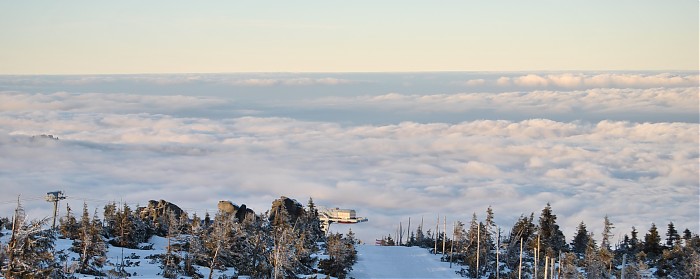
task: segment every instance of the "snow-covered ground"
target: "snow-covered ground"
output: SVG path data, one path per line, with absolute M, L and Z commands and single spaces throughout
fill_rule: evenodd
M 149 250 L 133 249 L 114 247 L 108 244 L 108 250 L 106 255 L 107 261 L 102 270 L 104 272 L 117 269 L 119 266 L 123 257 L 125 264 L 124 270 L 130 274 L 129 278 L 164 278 L 158 273 L 162 273 L 161 263 L 150 258 L 154 256 L 166 253 L 167 239 L 157 236 L 152 236 L 147 243 L 142 243 L 140 247 L 150 247 Z M 68 239 L 57 239 L 55 243 L 55 252 L 63 251 L 69 256 L 65 266 L 70 270 L 71 265 L 78 260 L 79 254 L 69 251 L 73 241 Z M 214 279 L 222 275 L 230 276 L 235 275 L 235 269 L 230 268 L 225 271 L 218 270 L 214 270 Z M 11 231 L 6 230 L 2 230 L 3 235 L 0 239 L 0 243 L 8 243 Z M 208 276 L 209 270 L 207 267 L 195 266 L 203 276 Z M 79 274 L 72 274 L 79 278 L 97 278 L 99 277 Z M 0 274 L 0 279 L 4 279 L 3 274 Z M 190 278 L 188 277 L 180 276 L 179 278 Z
M 459 266 L 455 265 L 450 270 L 448 262 L 441 262 L 439 255 L 432 255 L 425 249 L 417 247 L 385 246 L 357 245 L 358 256 L 358 260 L 353 269 L 348 276 L 356 278 L 463 278 L 454 272 L 459 270 Z

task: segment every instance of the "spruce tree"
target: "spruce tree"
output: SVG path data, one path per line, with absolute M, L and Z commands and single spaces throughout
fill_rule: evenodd
M 595 278 L 605 278 L 605 272 L 606 268 L 600 258 L 599 251 L 594 239 L 593 233 L 589 233 L 588 241 L 584 258 L 585 270 L 588 278 L 594 279 Z
M 673 222 L 669 222 L 666 234 L 667 237 L 665 242 L 667 247 L 673 247 L 675 243 L 681 239 L 679 234 L 674 225 Z
M 166 231 L 166 237 L 167 241 L 166 252 L 162 258 L 162 275 L 166 278 L 177 278 L 182 271 L 180 264 L 182 260 L 176 252 L 181 251 L 181 246 L 178 242 L 180 241 L 180 219 L 177 218 L 172 210 L 168 210 L 163 217 L 163 227 Z
M 305 222 L 305 230 L 308 230 L 310 234 L 310 241 L 315 242 L 323 239 L 325 234 L 321 228 L 321 223 L 319 217 L 319 213 L 312 198 L 310 196 L 307 205 L 307 209 L 305 213 L 304 224 Z
M 227 265 L 229 265 L 228 261 L 230 258 L 230 253 L 229 247 L 231 244 L 231 237 L 234 223 L 228 214 L 224 214 L 223 212 L 219 211 L 215 216 L 214 220 L 211 226 L 211 230 L 207 235 L 204 244 L 208 252 L 208 257 L 209 261 L 208 265 L 209 269 L 208 279 L 212 279 L 213 275 L 214 269 L 225 269 Z
M 577 232 L 572 241 L 571 244 L 572 251 L 582 258 L 585 253 L 588 243 L 589 233 L 587 230 L 586 226 L 582 220 L 577 228 Z
M 644 240 L 643 251 L 646 253 L 647 257 L 653 260 L 657 259 L 661 254 L 662 252 L 661 239 L 657 229 L 656 225 L 652 223 L 651 227 L 648 232 L 645 236 Z
M 107 248 L 102 235 L 103 231 L 103 225 L 97 214 L 97 209 L 95 209 L 92 219 L 90 219 L 87 209 L 87 204 L 84 204 L 83 214 L 81 218 L 79 233 L 79 237 L 74 240 L 72 250 L 80 255 L 79 259 L 78 272 L 84 274 L 98 276 L 103 276 L 104 274 L 101 270 L 106 262 L 106 252 Z
M 109 243 L 117 247 L 132 248 L 136 248 L 138 243 L 139 242 L 134 241 L 135 235 L 135 231 L 134 220 L 131 209 L 125 202 L 122 208 L 116 211 L 114 215 L 114 219 L 115 225 L 112 233 L 116 236 Z
M 631 254 L 636 256 L 637 253 L 643 249 L 642 244 L 638 236 L 638 232 L 634 226 L 632 226 L 631 237 L 629 242 L 630 248 L 629 246 L 630 252 Z
M 601 249 L 605 248 L 603 249 L 611 250 L 610 239 L 613 235 L 612 230 L 614 228 L 614 224 L 610 221 L 608 216 L 606 215 L 604 218 L 604 226 L 602 234 Z
M 609 271 L 611 270 L 613 258 L 614 256 L 610 244 L 610 239 L 613 235 L 611 230 L 614 228 L 613 224 L 609 219 L 607 215 L 604 218 L 604 228 L 603 228 L 601 245 L 599 253 L 599 260 L 601 264 L 604 268 L 603 273 L 606 278 L 610 277 Z
M 6 265 L 4 269 L 5 274 L 5 278 L 45 278 L 58 277 L 62 276 L 62 271 L 54 256 L 54 252 L 55 235 L 52 230 L 44 229 L 48 222 L 48 218 L 32 221 L 27 223 L 25 219 L 25 212 L 18 199 L 18 204 L 16 208 L 12 223 L 12 232 L 7 247 L 7 256 Z
M 59 230 L 63 238 L 71 239 L 72 240 L 78 238 L 78 226 L 77 221 L 75 217 L 72 213 L 70 206 L 66 203 L 66 216 L 59 219 Z
M 525 244 L 534 242 L 533 236 L 535 236 L 536 227 L 533 222 L 534 216 L 532 212 L 528 218 L 523 215 L 522 214 L 513 226 L 507 241 L 508 244 L 506 254 L 506 262 L 509 269 L 514 270 L 518 270 L 521 240 Z
M 272 272 L 272 265 L 270 261 L 273 242 L 270 223 L 268 218 L 264 213 L 247 219 L 242 222 L 246 235 L 245 241 L 246 243 L 245 248 L 242 252 L 244 253 L 243 257 L 244 261 L 235 266 L 241 275 L 248 275 L 254 278 L 268 278 Z
M 107 238 L 110 238 L 118 235 L 116 234 L 118 224 L 117 215 L 117 209 L 116 204 L 113 202 L 104 206 L 103 214 L 104 228 L 104 233 Z
M 564 235 L 556 221 L 557 217 L 553 212 L 550 204 L 548 202 L 546 206 L 542 211 L 539 220 L 539 225 L 538 236 L 540 236 L 541 246 L 540 250 L 546 253 L 546 255 L 552 257 L 557 256 L 560 251 L 567 251 L 567 246 Z
M 106 261 L 106 246 L 102 237 L 102 223 L 98 218 L 96 209 L 91 221 L 86 202 L 84 203 L 83 212 L 79 226 L 78 238 L 74 240 L 72 250 L 80 255 L 79 259 L 78 272 L 84 274 L 98 276 L 103 276 L 104 274 L 101 269 Z
M 353 244 L 348 238 L 344 238 L 341 234 L 331 234 L 327 237 L 326 246 L 326 250 L 329 257 L 328 259 L 321 260 L 319 263 L 319 267 L 323 273 L 340 279 L 345 278 L 348 272 L 352 270 L 352 267 L 356 261 L 357 257 L 357 253 Z

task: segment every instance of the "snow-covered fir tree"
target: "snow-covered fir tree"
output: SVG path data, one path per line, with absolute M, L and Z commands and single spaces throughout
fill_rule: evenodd
M 45 228 L 49 219 L 45 218 L 40 220 L 26 221 L 24 210 L 18 199 L 18 204 L 15 210 L 13 218 L 11 236 L 6 248 L 7 260 L 2 268 L 2 272 L 6 278 L 63 278 L 63 274 L 59 264 L 54 257 L 54 249 L 55 233 L 51 230 Z
M 78 237 L 73 242 L 72 250 L 79 255 L 78 268 L 79 273 L 98 276 L 103 276 L 104 274 L 101 270 L 106 261 L 106 246 L 102 234 L 103 227 L 101 222 L 97 215 L 97 211 L 96 209 L 92 219 L 90 219 L 86 203 L 83 204 L 83 213 L 79 224 Z

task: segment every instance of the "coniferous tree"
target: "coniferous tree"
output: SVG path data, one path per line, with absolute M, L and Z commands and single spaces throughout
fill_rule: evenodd
M 102 237 L 102 223 L 97 216 L 97 211 L 96 209 L 91 221 L 86 204 L 84 202 L 83 212 L 79 226 L 78 238 L 74 240 L 72 250 L 80 255 L 78 267 L 78 272 L 84 274 L 98 276 L 103 276 L 104 274 L 101 270 L 106 261 L 106 246 Z
M 315 242 L 320 241 L 324 238 L 324 233 L 321 227 L 321 223 L 319 217 L 319 213 L 312 198 L 310 197 L 307 204 L 307 210 L 305 213 L 304 224 L 305 222 L 305 230 L 309 231 L 310 238 L 309 240 L 315 244 Z
M 600 260 L 599 251 L 594 239 L 593 233 L 589 233 L 588 241 L 584 258 L 585 270 L 587 278 L 592 279 L 605 278 L 605 271 L 606 269 L 604 263 Z
M 477 274 L 483 274 L 489 265 L 485 264 L 490 260 L 487 255 L 490 250 L 491 241 L 487 241 L 488 234 L 486 226 L 482 223 L 478 222 L 476 214 L 474 213 L 471 220 L 469 229 L 466 235 L 466 242 L 463 250 L 464 254 L 463 264 L 467 265 L 469 268 L 470 276 L 477 276 Z
M 215 216 L 205 240 L 204 244 L 207 250 L 209 262 L 208 264 L 209 270 L 208 278 L 212 279 L 214 270 L 215 269 L 225 270 L 227 266 L 229 267 L 233 266 L 233 262 L 231 253 L 234 252 L 229 248 L 232 246 L 232 242 L 235 236 L 235 232 L 239 230 L 238 226 L 233 220 L 231 215 L 223 212 L 219 211 Z
M 684 241 L 684 244 L 686 247 L 692 238 L 692 234 L 691 231 L 687 228 L 683 231 L 683 235 L 682 237 Z
M 577 254 L 577 256 L 581 258 L 586 253 L 586 249 L 588 245 L 589 232 L 587 230 L 586 226 L 582 220 L 577 228 L 577 231 L 571 243 L 571 247 L 573 252 Z
M 674 225 L 673 222 L 669 222 L 667 230 L 666 235 L 667 236 L 665 244 L 666 244 L 666 247 L 673 247 L 675 243 L 681 239 L 679 234 Z
M 495 266 L 491 264 L 485 264 L 496 261 L 496 244 L 493 240 L 498 236 L 497 231 L 497 227 L 494 218 L 495 218 L 493 210 L 491 206 L 488 206 L 486 214 L 486 218 L 482 227 L 482 246 L 484 250 L 484 259 L 483 259 L 485 271 L 491 273 L 495 272 Z
M 548 257 L 553 257 L 558 255 L 560 251 L 567 251 L 567 246 L 565 238 L 559 226 L 556 222 L 557 217 L 553 212 L 550 204 L 548 202 L 546 206 L 542 211 L 539 221 L 539 228 L 537 233 L 540 238 L 541 243 L 540 252 L 545 253 Z
M 6 248 L 7 250 L 7 261 L 3 271 L 6 278 L 47 278 L 56 277 L 61 278 L 63 275 L 62 271 L 54 256 L 54 250 L 55 234 L 50 230 L 42 228 L 48 224 L 48 218 L 33 221 L 26 223 L 24 210 L 19 201 L 13 219 L 11 236 Z
M 629 243 L 630 254 L 635 255 L 641 251 L 643 247 L 641 241 L 640 241 L 638 236 L 638 232 L 634 226 L 632 226 L 631 237 Z
M 566 252 L 562 254 L 561 262 L 559 264 L 562 278 L 580 278 L 581 275 L 577 268 L 577 264 L 579 257 L 576 253 L 570 252 Z
M 332 234 L 327 237 L 326 248 L 329 258 L 319 262 L 319 267 L 322 271 L 325 274 L 342 279 L 346 277 L 347 273 L 351 271 L 354 264 L 357 258 L 357 253 L 354 246 L 348 238 L 344 238 L 341 234 Z
M 115 224 L 113 232 L 115 237 L 109 242 L 114 246 L 118 247 L 131 248 L 136 248 L 138 243 L 139 242 L 134 241 L 135 228 L 131 208 L 125 203 L 122 208 L 117 210 L 114 215 L 114 220 Z
M 610 278 L 610 274 L 608 274 L 612 268 L 612 263 L 614 255 L 613 255 L 610 244 L 610 239 L 613 235 L 611 230 L 614 228 L 613 224 L 609 219 L 607 215 L 604 218 L 604 225 L 602 235 L 601 246 L 599 252 L 599 260 L 602 266 L 608 268 L 605 268 L 603 273 L 606 278 Z
M 423 229 L 422 225 L 418 225 L 415 232 L 415 238 L 414 245 L 416 245 L 420 247 L 424 248 L 428 247 L 425 244 L 426 237 L 424 231 L 423 233 Z
M 512 270 L 517 270 L 519 265 L 521 240 L 524 244 L 533 242 L 535 237 L 536 228 L 533 222 L 534 217 L 534 213 L 531 213 L 529 217 L 522 215 L 520 217 L 513 226 L 507 241 L 506 259 L 507 267 Z
M 105 236 L 109 238 L 117 235 L 116 231 L 117 231 L 118 222 L 117 217 L 117 209 L 116 204 L 113 202 L 104 206 L 103 215 L 104 228 L 104 232 Z
M 78 238 L 78 226 L 76 218 L 75 218 L 69 205 L 66 203 L 66 216 L 59 219 L 59 230 L 63 238 L 71 239 L 72 240 Z
M 646 254 L 648 258 L 652 260 L 656 260 L 660 256 L 662 252 L 661 239 L 657 229 L 656 225 L 652 223 L 652 225 L 648 232 L 645 236 L 644 241 L 643 250 Z
M 272 265 L 269 260 L 273 243 L 270 224 L 268 217 L 264 214 L 247 218 L 242 223 L 247 236 L 245 240 L 246 242 L 243 259 L 246 259 L 236 266 L 241 275 L 249 275 L 254 278 L 269 278 L 272 271 Z
M 386 242 L 385 240 L 386 246 L 394 246 L 396 245 L 394 239 L 390 236 L 392 235 L 388 235 L 386 238 Z
M 187 241 L 187 252 L 186 257 L 184 260 L 184 275 L 196 278 L 200 278 L 204 277 L 194 267 L 195 264 L 203 266 L 207 266 L 208 262 L 206 260 L 208 257 L 204 242 L 206 238 L 206 231 L 203 226 L 202 220 L 194 213 L 188 230 L 189 234 L 186 239 Z
M 166 237 L 168 245 L 166 247 L 166 253 L 163 255 L 161 268 L 163 269 L 162 275 L 166 278 L 177 278 L 178 274 L 182 273 L 182 269 L 180 263 L 182 260 L 180 256 L 175 252 L 181 251 L 181 246 L 178 242 L 181 233 L 180 228 L 180 219 L 177 218 L 172 210 L 168 210 L 165 214 L 162 228 L 166 230 Z
M 608 250 L 611 250 L 610 239 L 614 234 L 612 232 L 613 227 L 614 229 L 614 224 L 610 221 L 608 216 L 606 215 L 604 218 L 604 226 L 602 234 L 601 249 L 604 248 Z

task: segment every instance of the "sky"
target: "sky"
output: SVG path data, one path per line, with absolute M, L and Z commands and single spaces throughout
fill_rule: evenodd
M 680 228 L 700 232 L 698 112 L 698 1 L 439 1 L 211 1 L 194 3 L 186 1 L 0 1 L 0 216 L 10 216 L 18 195 L 33 219 L 51 215 L 51 206 L 42 199 L 46 191 L 65 190 L 70 207 L 100 208 L 112 201 L 140 206 L 152 199 L 166 199 L 193 213 L 215 212 L 218 200 L 230 200 L 263 213 L 274 199 L 286 195 L 304 203 L 311 196 L 319 205 L 354 209 L 371 221 L 352 227 L 366 242 L 395 231 L 398 222 L 432 220 L 437 214 L 465 222 L 493 207 L 497 223 L 507 229 L 522 214 L 538 213 L 549 202 L 568 238 L 581 220 L 599 236 L 605 214 L 616 224 L 616 234 L 628 233 L 633 225 L 644 232 L 653 222 L 662 227 L 672 220 Z M 42 134 L 56 135 L 60 140 L 41 138 Z
M 353 1 L 208 1 L 204 3 L 185 1 L 69 1 L 0 1 L 0 74 L 103 74 L 182 73 L 279 72 L 387 72 L 446 71 L 679 70 L 698 70 L 698 1 L 628 1 L 577 0 L 571 1 L 505 1 L 368 1 Z

